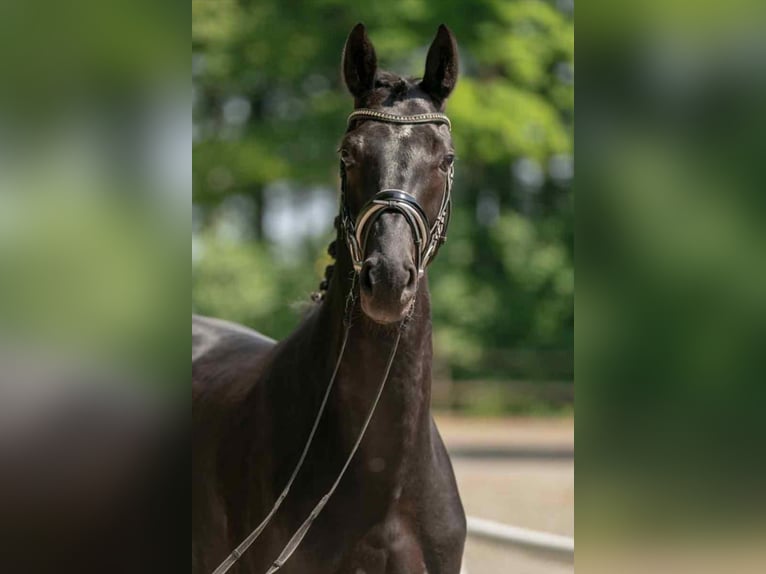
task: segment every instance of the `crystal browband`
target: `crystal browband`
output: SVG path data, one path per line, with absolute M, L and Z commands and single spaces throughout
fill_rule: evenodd
M 352 122 L 358 119 L 372 119 L 378 121 L 400 124 L 421 124 L 432 123 L 445 124 L 451 131 L 451 123 L 448 117 L 444 114 L 435 112 L 411 115 L 397 115 L 364 108 L 355 111 L 350 114 L 347 121 L 350 128 Z

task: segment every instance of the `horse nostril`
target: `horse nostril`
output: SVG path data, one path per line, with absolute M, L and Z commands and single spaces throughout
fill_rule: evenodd
M 371 295 L 373 288 L 373 283 L 371 274 L 372 268 L 372 263 L 368 261 L 364 263 L 362 268 L 360 272 L 360 286 L 362 290 Z

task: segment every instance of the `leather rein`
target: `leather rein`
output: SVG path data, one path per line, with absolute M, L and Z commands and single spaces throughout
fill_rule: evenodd
M 417 255 L 418 280 L 424 273 L 425 269 L 432 260 L 445 240 L 451 205 L 451 191 L 455 168 L 450 165 L 440 209 L 435 221 L 431 225 L 425 212 L 412 194 L 400 189 L 383 189 L 363 206 L 356 218 L 351 217 L 347 203 L 345 170 L 341 162 L 341 184 L 340 215 L 341 225 L 351 256 L 355 272 L 345 304 L 344 319 L 344 333 L 339 353 L 333 371 L 302 453 L 288 481 L 271 509 L 261 522 L 214 570 L 212 574 L 226 574 L 257 539 L 276 514 L 289 492 L 306 458 L 325 410 L 345 352 L 352 324 L 352 313 L 356 301 L 355 292 L 356 279 L 362 267 L 369 232 L 376 219 L 385 211 L 395 211 L 402 214 L 412 229 Z M 407 316 L 400 322 L 396 338 L 389 355 L 384 373 L 373 402 L 358 436 L 343 466 L 331 487 L 296 531 L 265 574 L 277 572 L 297 549 L 312 525 L 338 487 L 363 439 L 382 395 L 399 345 L 403 328 L 414 312 L 414 297 Z M 348 116 L 348 130 L 359 120 L 368 120 L 402 125 L 425 124 L 444 124 L 451 130 L 451 123 L 447 116 L 441 113 L 428 113 L 402 116 L 369 109 L 358 109 Z

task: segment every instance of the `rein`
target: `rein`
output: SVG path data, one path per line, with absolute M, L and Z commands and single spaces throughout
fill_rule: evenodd
M 346 198 L 345 171 L 341 163 L 341 226 L 351 255 L 354 268 L 350 290 L 346 298 L 344 314 L 344 333 L 338 357 L 308 438 L 300 457 L 288 481 L 271 509 L 261 522 L 218 566 L 211 574 L 226 574 L 257 539 L 276 514 L 289 492 L 308 454 L 327 404 L 344 356 L 352 324 L 351 319 L 356 300 L 355 291 L 356 279 L 362 267 L 367 237 L 372 224 L 383 211 L 397 211 L 403 215 L 412 229 L 418 256 L 418 278 L 422 277 L 427 266 L 433 259 L 440 246 L 446 239 L 446 230 L 449 219 L 454 168 L 450 166 L 439 212 L 433 224 L 429 226 L 428 217 L 413 195 L 403 190 L 385 189 L 378 192 L 360 211 L 355 219 L 351 219 Z M 403 328 L 414 312 L 415 302 L 414 297 L 406 318 L 401 321 L 377 393 L 358 436 L 343 466 L 331 487 L 292 536 L 266 574 L 277 572 L 297 549 L 312 525 L 336 490 L 354 457 L 365 435 L 383 393 L 401 338 Z M 447 125 L 450 130 L 452 125 L 446 115 L 439 113 L 429 113 L 403 116 L 367 109 L 358 109 L 348 117 L 349 130 L 355 121 L 362 119 L 399 124 L 419 124 L 434 123 Z

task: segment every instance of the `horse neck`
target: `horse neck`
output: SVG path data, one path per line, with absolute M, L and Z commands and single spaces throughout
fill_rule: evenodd
M 364 459 L 366 449 L 372 457 L 402 458 L 415 444 L 416 439 L 428 426 L 430 419 L 429 415 L 432 345 L 431 334 L 430 301 L 427 280 L 424 276 L 419 286 L 412 315 L 403 326 L 384 391 L 361 448 L 360 458 Z M 400 324 L 383 326 L 373 322 L 362 312 L 357 301 L 352 310 L 348 341 L 330 402 L 340 440 L 348 447 L 356 439 L 386 372 L 387 364 L 397 342 Z M 323 325 L 316 333 L 334 333 L 329 337 L 325 336 L 323 343 L 332 357 L 337 357 L 344 330 L 343 321 L 347 295 L 352 286 L 353 268 L 345 245 L 340 251 L 335 272 L 317 320 Z

